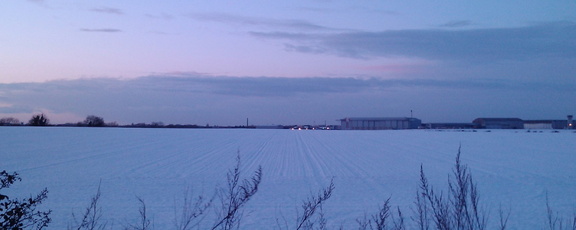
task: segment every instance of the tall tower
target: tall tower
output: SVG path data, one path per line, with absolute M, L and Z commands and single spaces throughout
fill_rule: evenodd
M 572 115 L 568 115 L 567 118 L 567 129 L 573 129 L 574 124 L 573 121 L 573 117 Z

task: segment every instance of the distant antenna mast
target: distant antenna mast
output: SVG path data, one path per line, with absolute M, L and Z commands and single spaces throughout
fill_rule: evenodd
M 250 126 L 249 125 L 249 118 L 246 118 L 246 127 Z

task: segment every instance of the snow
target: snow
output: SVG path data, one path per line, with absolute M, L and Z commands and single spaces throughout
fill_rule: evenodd
M 233 129 L 164 129 L 0 127 L 0 170 L 17 171 L 23 180 L 3 192 L 23 197 L 36 193 L 47 187 L 49 191 L 48 198 L 40 209 L 52 209 L 50 229 L 65 229 L 72 221 L 72 213 L 80 214 L 88 206 L 100 183 L 102 193 L 101 204 L 103 213 L 102 220 L 117 228 L 137 222 L 139 204 L 136 196 L 144 199 L 155 229 L 173 229 L 175 213 L 187 189 L 195 195 L 212 196 L 216 187 L 224 187 L 226 180 L 226 172 L 234 166 L 237 153 L 241 155 L 243 177 L 249 178 L 259 165 L 263 167 L 263 180 L 259 191 L 246 207 L 242 221 L 242 229 L 274 229 L 286 222 L 293 227 L 302 201 L 327 186 L 332 178 L 336 187 L 333 195 L 323 207 L 329 226 L 342 226 L 346 229 L 356 229 L 356 219 L 375 212 L 386 199 L 391 197 L 391 204 L 402 209 L 408 221 L 418 185 L 420 164 L 434 188 L 446 190 L 446 183 L 459 147 L 463 163 L 468 165 L 474 178 L 478 182 L 482 203 L 491 214 L 490 223 L 495 224 L 498 206 L 511 210 L 509 229 L 544 229 L 546 219 L 545 198 L 548 193 L 551 207 L 566 218 L 576 210 L 576 133 L 570 130 L 529 132 L 521 130 L 438 131 L 434 130 L 362 131 L 316 131 Z M 212 219 L 208 218 L 203 223 L 211 224 Z

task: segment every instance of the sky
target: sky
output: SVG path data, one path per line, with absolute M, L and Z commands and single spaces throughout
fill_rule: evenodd
M 576 113 L 576 2 L 572 0 L 538 1 L 494 1 L 465 2 L 456 0 L 434 1 L 412 0 L 401 1 L 373 0 L 345 1 L 341 0 L 271 1 L 246 0 L 240 1 L 127 0 L 123 1 L 21 0 L 5 0 L 0 6 L 0 117 L 15 117 L 26 123 L 33 114 L 45 113 L 52 123 L 76 123 L 91 115 L 101 116 L 107 122 L 123 124 L 161 122 L 169 124 L 245 125 L 247 118 L 251 125 L 298 124 L 339 124 L 338 120 L 347 117 L 416 117 L 425 122 L 470 122 L 477 117 L 518 117 L 524 119 L 565 119 L 567 115 Z

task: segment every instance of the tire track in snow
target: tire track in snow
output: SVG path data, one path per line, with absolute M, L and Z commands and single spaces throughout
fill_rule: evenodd
M 109 202 L 107 214 L 115 218 L 129 218 L 138 207 L 133 200 L 135 195 L 145 197 L 150 209 L 154 210 L 157 227 L 168 226 L 174 211 L 172 207 L 173 198 L 181 194 L 187 185 L 211 192 L 214 186 L 225 182 L 226 171 L 234 166 L 237 150 L 241 153 L 243 178 L 250 177 L 257 166 L 262 164 L 264 173 L 261 189 L 247 207 L 246 223 L 254 223 L 253 228 L 261 227 L 263 223 L 275 224 L 274 214 L 280 212 L 290 219 L 302 200 L 326 186 L 330 177 L 335 176 L 336 191 L 325 207 L 334 224 L 346 220 L 348 224 L 366 212 L 374 211 L 382 200 L 392 195 L 393 205 L 410 205 L 416 188 L 419 167 L 422 162 L 427 175 L 435 187 L 445 189 L 446 178 L 452 167 L 459 142 L 463 147 L 463 162 L 468 164 L 479 182 L 482 193 L 491 203 L 502 201 L 503 205 L 511 204 L 520 217 L 539 208 L 544 188 L 549 189 L 553 201 L 569 212 L 575 199 L 572 193 L 576 187 L 573 181 L 575 173 L 572 163 L 576 161 L 574 135 L 570 133 L 530 136 L 526 134 L 501 132 L 481 133 L 436 132 L 419 130 L 401 131 L 314 131 L 258 130 L 90 129 L 34 129 L 18 128 L 0 134 L 11 136 L 2 143 L 5 151 L 17 153 L 2 154 L 15 169 L 27 169 L 17 191 L 36 191 L 36 186 L 49 187 L 50 197 L 46 205 L 54 210 L 54 229 L 65 228 L 71 210 L 81 210 L 98 182 L 103 176 L 103 202 Z M 30 131 L 38 146 L 26 146 Z M 529 219 L 521 219 L 518 226 L 533 226 Z M 525 200 L 536 200 L 535 204 L 527 204 Z M 50 139 L 40 138 L 51 135 Z
M 146 161 L 131 170 L 130 174 L 138 175 L 139 174 L 148 174 L 152 171 L 157 171 L 156 177 L 169 177 L 188 178 L 201 177 L 204 175 L 210 175 L 216 172 L 220 172 L 225 175 L 226 170 L 234 165 L 234 160 L 239 147 L 237 136 L 233 135 L 225 138 L 209 135 L 205 136 L 185 136 L 177 141 L 169 141 L 173 145 L 165 146 L 158 146 L 155 148 L 164 147 L 164 151 L 158 151 L 150 153 Z M 210 146 L 205 144 L 210 142 Z

